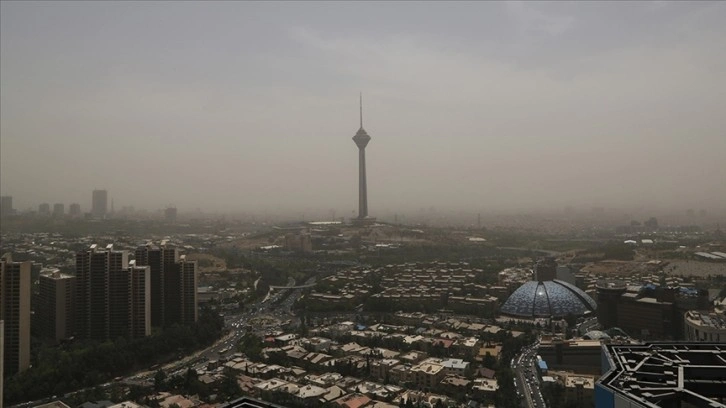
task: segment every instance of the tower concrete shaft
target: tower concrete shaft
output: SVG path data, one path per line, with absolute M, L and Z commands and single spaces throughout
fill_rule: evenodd
M 367 195 L 366 168 L 365 163 L 365 148 L 360 146 L 359 151 L 359 218 L 364 218 L 368 216 Z
M 365 156 L 365 148 L 371 139 L 371 138 L 363 128 L 362 113 L 362 97 L 361 95 L 360 112 L 360 127 L 356 134 L 352 139 L 359 148 L 359 212 L 358 219 L 364 219 L 368 217 L 367 190 Z

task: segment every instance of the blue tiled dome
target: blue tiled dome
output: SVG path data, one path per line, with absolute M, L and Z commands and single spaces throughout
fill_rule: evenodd
M 521 286 L 509 297 L 500 310 L 502 314 L 520 317 L 563 317 L 571 314 L 577 316 L 583 315 L 589 311 L 595 311 L 597 306 L 594 300 L 580 289 L 566 282 L 558 280 L 551 281 L 530 281 Z

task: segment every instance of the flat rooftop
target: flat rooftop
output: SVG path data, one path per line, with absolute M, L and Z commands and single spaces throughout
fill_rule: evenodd
M 726 344 L 720 343 L 674 342 L 659 342 L 636 345 L 603 345 L 603 351 L 610 367 L 609 371 L 597 381 L 598 386 L 645 407 L 656 408 L 667 406 L 682 406 L 712 408 L 726 406 L 715 399 L 723 396 L 723 390 L 726 384 Z

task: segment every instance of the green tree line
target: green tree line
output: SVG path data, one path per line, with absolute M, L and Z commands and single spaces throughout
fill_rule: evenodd
M 121 339 L 99 343 L 93 342 L 72 345 L 65 348 L 57 347 L 47 347 L 39 351 L 36 359 L 32 363 L 32 367 L 14 376 L 6 378 L 4 386 L 4 402 L 9 405 L 56 395 L 62 395 L 70 391 L 91 387 L 107 382 L 114 378 L 154 364 L 170 360 L 181 354 L 185 354 L 211 344 L 223 334 L 224 321 L 214 310 L 203 308 L 200 313 L 198 322 L 189 326 L 173 326 L 151 336 L 133 340 Z

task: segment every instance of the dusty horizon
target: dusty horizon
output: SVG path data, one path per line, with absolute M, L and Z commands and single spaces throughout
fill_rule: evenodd
M 364 127 L 373 139 L 367 147 L 368 201 L 371 215 L 414 212 L 432 207 L 443 212 L 552 211 L 566 207 L 643 208 L 659 213 L 706 209 L 712 215 L 726 211 L 726 119 L 724 109 L 726 55 L 720 51 L 725 32 L 726 3 L 589 3 L 170 3 L 2 2 L 0 31 L 0 194 L 13 196 L 15 209 L 37 208 L 38 203 L 78 203 L 87 212 L 93 188 L 107 189 L 117 211 L 126 205 L 153 211 L 173 204 L 183 212 L 301 214 L 313 212 L 349 218 L 357 212 L 357 149 L 351 139 L 358 129 L 358 92 L 363 91 Z

